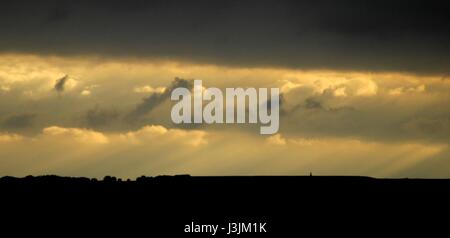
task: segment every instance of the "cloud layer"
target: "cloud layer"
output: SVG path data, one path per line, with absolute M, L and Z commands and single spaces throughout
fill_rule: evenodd
M 85 176 L 100 177 L 110 174 L 126 178 L 134 178 L 143 174 L 150 175 L 190 173 L 196 175 L 279 175 L 308 174 L 312 172 L 316 174 L 365 175 L 382 177 L 411 176 L 449 176 L 445 173 L 435 174 L 429 171 L 437 168 L 423 170 L 419 165 L 431 161 L 439 159 L 448 147 L 444 144 L 399 143 L 394 144 L 386 143 L 365 142 L 360 140 L 339 138 L 315 139 L 300 137 L 287 137 L 279 134 L 265 138 L 234 132 L 229 132 L 170 129 L 157 125 L 150 125 L 137 130 L 124 133 L 105 133 L 79 128 L 67 128 L 56 126 L 45 128 L 36 136 L 26 137 L 10 134 L 0 135 L 0 174 L 23 176 L 30 174 L 61 174 L 73 176 Z
M 317 70 L 296 70 L 280 68 L 256 68 L 234 67 L 156 60 L 123 60 L 92 57 L 53 57 L 9 54 L 0 56 L 0 86 L 9 90 L 0 90 L 0 175 L 18 175 L 52 173 L 67 175 L 100 177 L 109 174 L 127 177 L 168 173 L 191 173 L 197 175 L 276 174 L 351 174 L 378 176 L 396 176 L 449 177 L 450 172 L 441 168 L 449 165 L 450 105 L 450 81 L 440 76 L 410 74 L 395 72 L 372 72 Z M 281 111 L 280 134 L 270 137 L 260 136 L 258 125 L 199 125 L 195 127 L 179 127 L 171 122 L 170 111 L 173 104 L 168 98 L 170 89 L 179 86 L 191 87 L 187 79 L 203 79 L 203 87 L 280 87 L 283 97 Z M 77 81 L 70 87 L 64 87 L 63 93 L 55 93 L 55 81 L 69 74 Z M 165 90 L 135 91 L 144 85 Z M 89 89 L 90 95 L 82 94 Z
M 136 0 L 126 1 L 112 0 L 107 2 L 94 0 L 73 2 L 68 0 L 46 0 L 37 2 L 28 0 L 3 1 L 0 13 L 0 51 L 42 54 L 77 55 L 94 55 L 184 60 L 194 62 L 245 67 L 252 66 L 260 67 L 264 66 L 315 69 L 390 71 L 403 71 L 440 74 L 448 74 L 450 58 L 450 22 L 448 1 L 434 0 L 361 1 L 357 0 L 293 1 L 266 0 L 252 1 L 215 1 L 197 0 L 188 2 L 175 0 L 163 1 L 146 1 Z

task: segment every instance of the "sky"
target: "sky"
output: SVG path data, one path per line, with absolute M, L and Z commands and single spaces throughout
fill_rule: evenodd
M 125 178 L 134 178 L 142 175 L 179 174 L 204 175 L 307 175 L 359 175 L 379 177 L 405 177 L 450 178 L 450 31 L 449 3 L 445 1 L 237 1 L 6 1 L 0 4 L 0 176 L 9 175 L 17 176 L 49 174 L 95 177 L 110 175 Z M 191 85 L 194 79 L 202 79 L 204 87 L 280 88 L 282 98 L 280 112 L 280 131 L 274 135 L 259 135 L 259 125 L 242 124 L 210 125 L 178 125 L 171 122 L 170 113 L 173 103 L 169 96 L 172 89 Z

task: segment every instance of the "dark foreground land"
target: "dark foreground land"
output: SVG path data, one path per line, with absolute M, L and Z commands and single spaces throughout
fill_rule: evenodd
M 50 176 L 30 177 L 22 178 L 4 177 L 0 179 L 2 230 L 10 229 L 17 235 L 24 233 L 36 235 L 77 236 L 84 237 L 114 235 L 129 237 L 139 236 L 144 237 L 212 237 L 210 233 L 184 233 L 185 224 L 217 224 L 226 229 L 214 234 L 221 237 L 251 236 L 264 237 L 285 237 L 289 234 L 295 237 L 330 235 L 360 236 L 364 237 L 375 234 L 383 236 L 414 234 L 442 231 L 447 234 L 450 223 L 450 180 L 410 179 L 375 179 L 367 177 L 332 177 L 310 176 L 286 177 L 204 177 L 178 176 L 141 177 L 134 181 L 120 181 L 111 176 L 99 181 L 93 179 Z M 268 223 L 265 227 L 268 233 L 247 233 L 227 235 L 228 223 Z

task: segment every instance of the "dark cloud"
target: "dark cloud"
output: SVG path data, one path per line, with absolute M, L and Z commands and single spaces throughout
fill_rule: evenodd
M 10 129 L 22 129 L 30 127 L 34 122 L 36 118 L 36 114 L 28 113 L 24 113 L 26 114 L 13 115 L 8 117 L 3 121 L 2 126 L 3 128 Z
M 103 109 L 96 105 L 95 107 L 87 111 L 85 115 L 84 116 L 83 120 L 86 125 L 87 128 L 98 129 L 102 129 L 110 125 L 119 118 L 120 115 L 118 111 L 113 109 Z
M 401 128 L 413 137 L 432 138 L 437 140 L 448 141 L 450 140 L 450 113 L 449 115 L 431 116 L 424 117 L 424 116 L 417 118 L 413 118 L 402 124 Z
M 323 109 L 323 107 L 322 103 L 317 100 L 313 98 L 307 98 L 304 103 L 304 107 L 307 109 Z
M 303 102 L 296 104 L 290 108 L 281 108 L 281 113 L 280 115 L 284 117 L 289 116 L 299 110 L 317 110 L 318 112 L 337 113 L 343 113 L 356 111 L 355 107 L 349 106 L 327 106 L 324 101 L 328 99 L 324 99 L 323 95 L 318 95 L 318 96 L 306 98 Z
M 193 87 L 193 80 L 188 80 L 179 78 L 175 78 L 169 87 L 165 89 L 165 91 L 161 93 L 154 93 L 147 97 L 142 99 L 142 102 L 137 105 L 134 110 L 130 112 L 127 116 L 127 120 L 132 122 L 147 114 L 170 97 L 171 92 L 176 88 L 180 87 L 189 89 L 190 91 Z
M 327 98 L 317 96 L 315 97 L 310 97 L 290 108 L 285 110 L 280 123 L 280 133 L 288 135 L 300 135 L 315 137 L 346 137 L 377 141 L 390 142 L 411 141 L 415 142 L 440 143 L 447 143 L 450 138 L 450 113 L 448 109 L 448 102 L 442 102 L 431 106 L 423 107 L 419 106 L 413 109 L 399 106 L 389 99 L 379 97 L 370 99 L 369 98 L 361 99 L 364 103 L 345 103 L 345 99 Z
M 450 2 L 438 0 L 348 0 L 336 1 L 332 0 L 296 1 L 289 0 L 229 1 L 208 1 L 204 0 L 184 1 L 169 0 L 163 1 L 145 1 L 141 0 L 121 1 L 117 0 L 105 1 L 93 0 L 89 1 L 49 0 L 38 1 L 24 0 L 3 0 L 0 9 L 0 52 L 27 52 L 50 54 L 88 54 L 112 56 L 129 56 L 184 59 L 206 63 L 248 66 L 275 66 L 299 68 L 321 68 L 364 70 L 386 70 L 420 72 L 442 74 L 450 72 Z
M 55 90 L 59 93 L 63 92 L 65 88 L 64 89 L 65 84 L 69 78 L 68 74 L 67 76 L 66 74 L 65 76 L 57 80 L 56 81 L 54 86 L 54 90 Z
M 57 6 L 52 9 L 49 12 L 46 20 L 48 24 L 57 24 L 66 20 L 69 18 L 69 13 L 70 15 L 69 9 L 65 6 Z

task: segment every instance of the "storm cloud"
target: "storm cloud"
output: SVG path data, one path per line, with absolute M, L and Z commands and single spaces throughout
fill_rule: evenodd
M 65 87 L 65 85 L 67 81 L 70 78 L 68 77 L 70 76 L 66 75 L 61 78 L 57 80 L 56 81 L 55 85 L 54 86 L 54 90 L 58 92 L 58 93 L 62 93 L 64 91 Z
M 29 127 L 33 124 L 37 116 L 36 114 L 32 113 L 26 113 L 22 114 L 12 115 L 3 120 L 2 127 L 8 129 L 21 129 Z
M 431 0 L 400 0 L 396 1 L 380 0 L 306 1 L 276 0 L 244 1 L 208 1 L 204 0 L 186 1 L 154 1 L 132 0 L 91 1 L 47 0 L 41 1 L 7 0 L 2 2 L 0 10 L 0 51 L 45 54 L 76 55 L 95 55 L 173 59 L 212 64 L 239 66 L 269 66 L 311 69 L 323 69 L 389 71 L 406 71 L 418 73 L 448 74 L 450 59 L 450 5 L 449 1 Z
M 86 126 L 87 128 L 100 129 L 98 128 L 103 129 L 108 126 L 109 126 L 116 121 L 117 121 L 120 115 L 118 111 L 114 109 L 104 109 L 97 105 L 93 108 L 88 110 L 85 114 L 83 118 L 83 122 Z
M 134 110 L 127 115 L 127 120 L 134 121 L 145 115 L 150 112 L 156 107 L 162 103 L 169 98 L 171 93 L 174 89 L 179 87 L 186 88 L 190 90 L 193 88 L 193 80 L 188 80 L 179 78 L 175 78 L 171 85 L 162 92 L 161 93 L 157 92 L 153 93 L 147 97 L 142 99 L 142 102 L 137 105 Z

